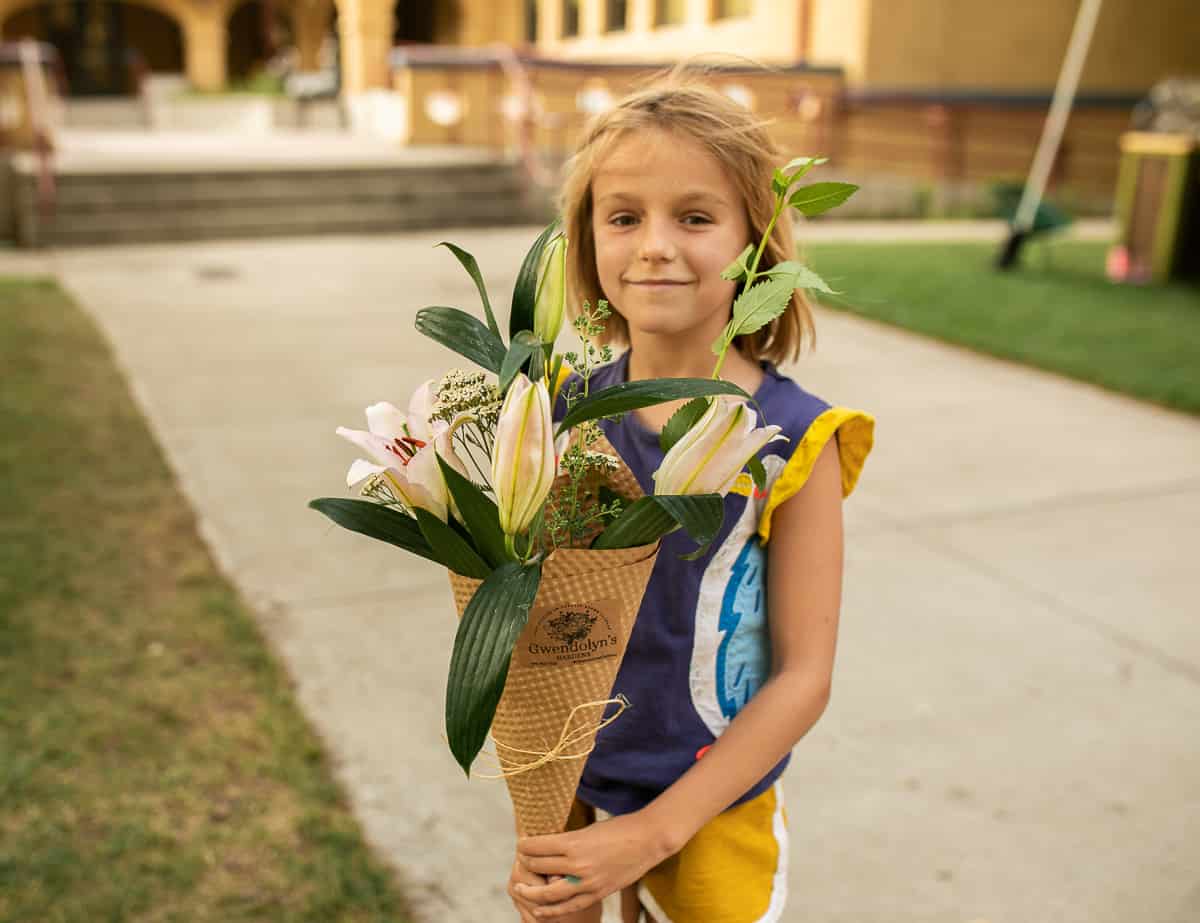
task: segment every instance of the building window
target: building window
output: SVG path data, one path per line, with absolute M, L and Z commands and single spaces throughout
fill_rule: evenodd
M 536 45 L 538 38 L 538 23 L 539 19 L 538 14 L 540 4 L 540 0 L 525 0 L 524 6 L 525 12 L 525 39 L 528 44 L 532 45 Z
M 606 8 L 605 31 L 610 32 L 625 31 L 627 27 L 627 0 L 606 0 Z
M 686 0 L 655 0 L 655 25 L 658 26 L 683 24 L 686 19 Z
M 740 18 L 749 17 L 751 13 L 753 0 L 713 0 L 713 19 Z
M 562 12 L 561 35 L 564 39 L 579 36 L 580 16 L 580 0 L 562 0 Z

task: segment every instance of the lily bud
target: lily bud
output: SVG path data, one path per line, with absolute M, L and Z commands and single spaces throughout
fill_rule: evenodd
M 543 250 L 539 267 L 539 276 L 534 309 L 533 332 L 543 343 L 554 343 L 561 329 L 565 313 L 566 293 L 565 283 L 567 238 L 560 233 L 552 239 Z
M 501 528 L 506 535 L 517 535 L 526 531 L 548 494 L 556 474 L 556 460 L 553 427 L 548 391 L 544 381 L 533 382 L 523 374 L 518 374 L 505 396 L 496 429 L 491 469 L 491 480 L 497 503 Z
M 719 396 L 711 402 L 704 415 L 666 454 L 662 463 L 653 475 L 656 495 L 728 494 L 748 461 L 767 443 L 779 439 L 780 427 L 772 425 L 758 428 L 755 414 L 744 401 Z

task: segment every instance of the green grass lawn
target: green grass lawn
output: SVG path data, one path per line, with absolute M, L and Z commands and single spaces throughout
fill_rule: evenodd
M 1200 414 L 1200 286 L 1179 284 L 1141 288 L 1110 283 L 1103 274 L 1105 243 L 1056 241 L 1025 246 L 1021 269 L 1003 274 L 991 268 L 1000 241 L 993 244 L 815 244 L 805 247 L 806 260 L 842 295 L 821 297 L 821 303 L 995 355 L 1066 375 L 1184 411 Z
M 407 918 L 388 871 L 369 854 L 316 736 L 298 711 L 287 678 L 266 647 L 252 617 L 214 567 L 187 506 L 95 327 L 51 281 L 0 279 L 0 498 L 0 829 L 0 921 L 60 921 L 399 921 Z

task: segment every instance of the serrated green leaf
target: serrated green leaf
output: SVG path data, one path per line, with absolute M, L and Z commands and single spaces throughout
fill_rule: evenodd
M 441 563 L 421 531 L 416 520 L 401 512 L 370 501 L 342 498 L 319 498 L 309 502 L 308 507 L 320 512 L 337 524 L 348 530 L 391 544 L 436 563 Z
M 499 375 L 506 353 L 504 345 L 499 336 L 473 316 L 456 308 L 440 306 L 425 307 L 417 313 L 415 324 L 417 330 L 489 371 Z
M 743 389 L 730 382 L 711 379 L 687 378 L 671 378 L 626 382 L 595 392 L 577 401 L 559 424 L 556 432 L 560 434 L 570 428 L 589 420 L 680 399 L 731 394 L 747 399 L 752 399 Z
M 710 404 L 706 398 L 695 398 L 675 411 L 669 419 L 660 434 L 659 441 L 661 450 L 666 453 L 687 433 L 704 414 Z
M 456 573 L 475 579 L 483 579 L 491 572 L 491 568 L 467 542 L 462 536 L 438 517 L 426 510 L 417 507 L 415 511 L 418 524 L 422 533 L 442 564 Z
M 444 479 L 478 551 L 489 565 L 496 567 L 510 559 L 500 525 L 497 506 L 483 491 L 439 456 L 438 460 Z
M 755 250 L 755 246 L 750 243 L 741 253 L 736 260 L 729 264 L 720 274 L 721 278 L 730 281 L 738 281 L 747 274 L 749 261 Z
M 788 201 L 789 205 L 807 216 L 813 216 L 824 213 L 846 201 L 859 187 L 855 184 L 836 182 L 821 182 L 802 187 L 792 194 Z
M 518 372 L 529 362 L 530 358 L 541 352 L 542 343 L 532 332 L 523 330 L 518 332 L 513 336 L 502 364 L 499 376 L 499 388 L 502 393 L 506 392 Z
M 794 291 L 793 275 L 778 273 L 769 276 L 747 289 L 734 301 L 731 340 L 735 337 L 753 333 L 771 322 L 785 311 Z
M 456 761 L 469 776 L 470 766 L 485 741 L 504 687 L 514 645 L 526 623 L 540 583 L 541 573 L 540 563 L 525 565 L 510 561 L 500 566 L 485 578 L 465 608 L 454 642 L 447 684 L 445 714 L 447 738 Z
M 763 271 L 762 275 L 792 275 L 795 279 L 795 288 L 817 290 L 825 293 L 835 295 L 839 293 L 830 288 L 822 278 L 803 264 L 796 261 L 785 261 Z
M 765 490 L 766 486 L 767 477 L 765 468 L 760 458 L 756 454 L 747 461 L 747 466 L 756 487 L 760 491 Z
M 448 241 L 443 241 L 435 246 L 444 246 L 452 252 L 473 279 L 481 299 L 487 321 L 487 326 L 496 337 L 500 339 L 500 330 L 494 315 L 482 276 L 477 263 L 473 255 L 454 244 Z
M 548 242 L 557 232 L 559 223 L 557 219 L 546 227 L 527 253 L 520 268 L 514 287 L 510 315 L 510 337 L 515 337 L 519 331 L 531 331 L 534 327 L 534 311 L 539 270 L 543 251 Z

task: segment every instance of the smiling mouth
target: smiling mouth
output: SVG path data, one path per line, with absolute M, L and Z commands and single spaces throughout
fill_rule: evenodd
M 658 286 L 680 286 L 690 284 L 689 282 L 677 280 L 629 280 L 629 284 L 641 286 L 653 287 Z

